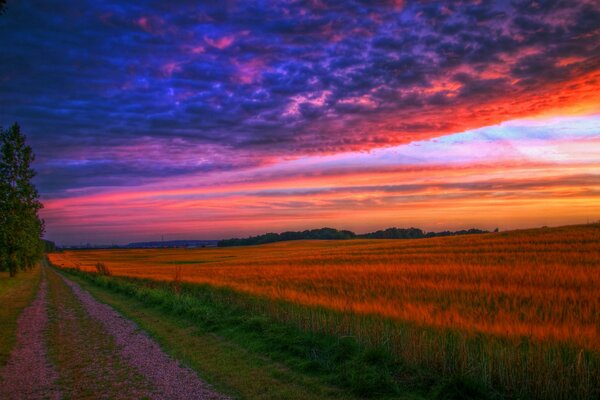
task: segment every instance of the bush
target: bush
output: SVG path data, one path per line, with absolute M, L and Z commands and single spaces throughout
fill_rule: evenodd
M 100 263 L 100 262 L 95 265 L 97 273 L 100 275 L 105 276 L 111 276 L 111 273 L 108 267 L 103 263 Z

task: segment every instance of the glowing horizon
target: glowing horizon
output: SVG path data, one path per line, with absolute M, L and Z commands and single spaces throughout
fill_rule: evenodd
M 83 193 L 74 192 L 65 197 L 47 200 L 43 214 L 51 228 L 68 232 L 80 239 L 86 235 L 103 238 L 106 243 L 123 243 L 136 240 L 157 240 L 163 236 L 173 239 L 191 238 L 212 239 L 263 233 L 270 231 L 299 230 L 329 226 L 363 232 L 394 226 L 415 226 L 430 230 L 460 229 L 473 227 L 506 229 L 580 223 L 598 220 L 600 213 L 600 115 L 572 117 L 518 120 L 438 138 L 364 152 L 349 152 L 326 156 L 310 156 L 275 161 L 267 165 L 229 172 L 182 176 L 135 187 L 89 188 Z

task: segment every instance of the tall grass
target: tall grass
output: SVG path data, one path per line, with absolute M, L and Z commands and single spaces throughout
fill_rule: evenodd
M 267 315 L 254 313 L 246 307 L 252 303 L 265 301 L 226 289 L 184 284 L 177 291 L 170 282 L 160 282 L 131 278 L 105 276 L 95 273 L 88 273 L 75 269 L 63 269 L 66 273 L 113 292 L 126 295 L 140 301 L 149 307 L 156 307 L 163 312 L 185 319 L 195 324 L 199 333 L 211 333 L 239 344 L 244 349 L 257 352 L 289 367 L 318 377 L 336 386 L 348 389 L 361 397 L 388 397 L 402 392 L 394 378 L 399 372 L 411 378 L 412 384 L 408 391 L 413 394 L 430 392 L 432 381 L 436 391 L 444 392 L 445 381 L 436 380 L 434 376 L 420 375 L 418 371 L 408 369 L 402 364 L 394 361 L 388 353 L 377 347 L 360 346 L 354 338 L 319 334 L 303 330 L 294 325 L 279 321 Z M 485 392 L 475 385 L 466 383 L 466 387 L 485 397 Z
M 155 250 L 69 252 L 53 255 L 53 262 L 67 266 L 81 263 L 86 270 L 100 259 L 110 265 L 115 274 L 169 281 L 172 261 L 185 261 L 185 281 L 229 288 L 261 298 L 251 302 L 252 296 L 236 297 L 231 294 L 220 300 L 234 303 L 249 312 L 266 314 L 307 331 L 354 337 L 361 343 L 383 348 L 396 359 L 418 368 L 428 368 L 446 377 L 464 376 L 515 397 L 556 399 L 595 398 L 600 394 L 600 331 L 600 224 L 583 226 L 520 231 L 497 234 L 404 241 L 364 240 L 332 242 L 296 242 L 246 248 L 189 250 Z
M 106 276 L 110 276 L 111 274 L 110 269 L 103 263 L 99 262 L 95 264 L 96 272 L 100 275 Z

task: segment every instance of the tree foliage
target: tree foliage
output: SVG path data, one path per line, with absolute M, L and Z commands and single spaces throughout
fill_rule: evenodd
M 282 241 L 297 240 L 335 240 L 358 239 L 417 239 L 441 236 L 447 236 L 488 233 L 488 231 L 473 228 L 468 230 L 433 232 L 426 232 L 417 228 L 394 228 L 396 227 L 369 233 L 361 234 L 356 234 L 352 231 L 329 228 L 324 228 L 301 231 L 291 231 L 280 233 L 268 233 L 261 235 L 244 238 L 239 238 L 227 239 L 219 241 L 217 245 L 221 247 L 253 245 L 263 244 Z
M 14 124 L 8 130 L 0 130 L 0 270 L 8 270 L 11 276 L 15 275 L 17 271 L 33 267 L 43 254 L 45 245 L 41 238 L 44 231 L 44 223 L 38 216 L 38 212 L 42 207 L 37 190 L 32 182 L 35 172 L 31 167 L 35 157 L 31 147 L 26 142 L 26 137 L 22 134 L 18 124 Z
M 267 233 L 262 235 L 247 237 L 249 238 L 238 238 L 222 240 L 217 243 L 218 247 L 238 246 L 263 244 L 281 241 L 298 240 L 308 239 L 317 240 L 336 240 L 349 239 L 355 237 L 354 233 L 350 231 L 333 229 L 334 228 L 322 228 L 310 230 L 300 231 L 297 232 L 291 231 L 280 233 Z

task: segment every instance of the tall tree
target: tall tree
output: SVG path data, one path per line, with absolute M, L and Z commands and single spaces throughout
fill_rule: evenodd
M 22 134 L 18 124 L 14 124 L 8 130 L 0 130 L 0 270 L 9 270 L 11 276 L 15 276 L 18 270 L 32 268 L 43 254 L 44 245 L 41 239 L 44 229 L 44 222 L 38 217 L 38 212 L 42 207 L 37 190 L 32 182 L 35 172 L 31 167 L 35 157 L 31 147 L 26 142 L 26 137 Z

